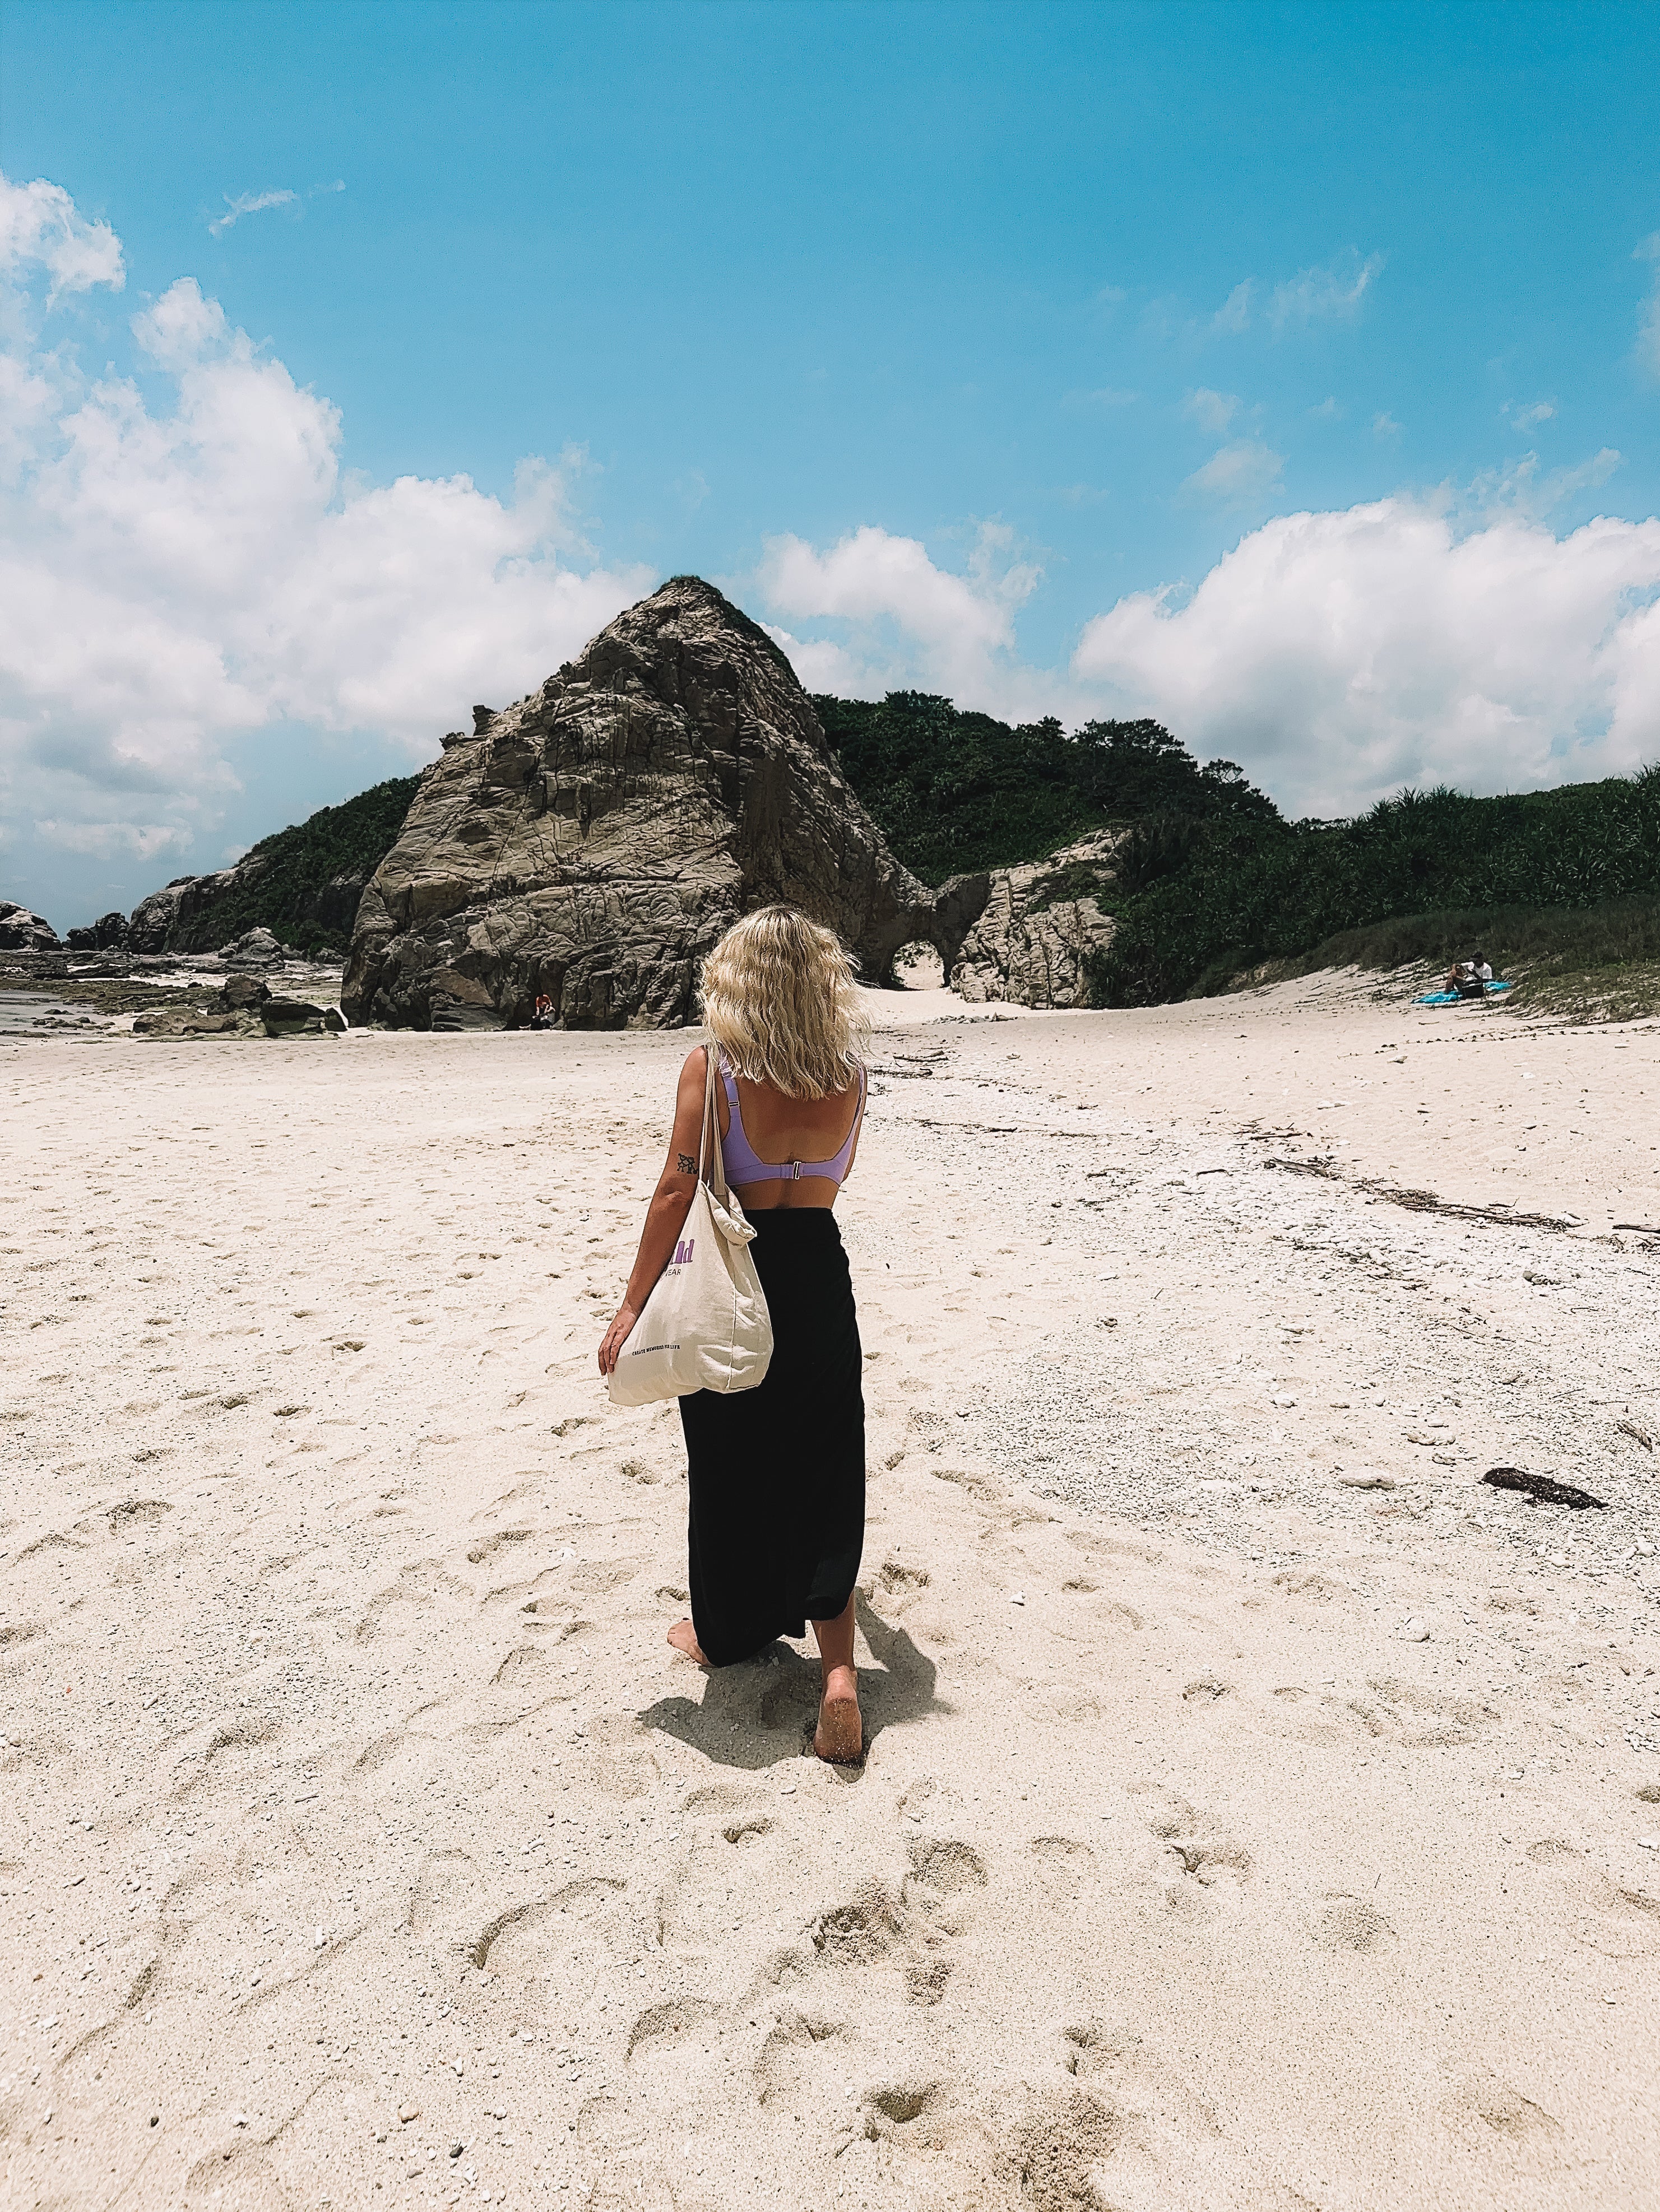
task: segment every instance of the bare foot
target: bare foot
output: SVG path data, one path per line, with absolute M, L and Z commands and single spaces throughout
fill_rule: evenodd
M 855 1764 L 863 1757 L 862 1720 L 857 1697 L 856 1673 L 852 1667 L 836 1667 L 826 1671 L 814 1743 L 816 1755 L 830 1763 Z
M 667 1632 L 667 1643 L 702 1666 L 708 1667 L 709 1663 L 697 1640 L 694 1623 L 689 1619 L 682 1619 Z

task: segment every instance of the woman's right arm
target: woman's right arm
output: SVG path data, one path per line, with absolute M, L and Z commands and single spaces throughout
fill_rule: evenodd
M 623 1299 L 599 1348 L 600 1374 L 610 1375 L 642 1307 L 673 1253 L 686 1219 L 697 1181 L 698 1150 L 705 1103 L 707 1076 L 705 1049 L 700 1047 L 687 1056 L 678 1079 L 673 1127 L 666 1163 L 651 1200 L 636 1257 Z

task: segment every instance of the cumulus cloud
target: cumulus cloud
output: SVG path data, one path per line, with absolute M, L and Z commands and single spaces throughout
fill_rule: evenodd
M 1073 678 L 1110 696 L 1119 711 L 1156 714 L 1201 753 L 1234 757 L 1295 811 L 1348 812 L 1404 784 L 1446 781 L 1475 790 L 1518 788 L 1630 770 L 1660 751 L 1660 522 L 1598 519 L 1563 538 L 1523 516 L 1508 516 L 1462 535 L 1450 515 L 1411 501 L 1388 500 L 1342 511 L 1281 517 L 1248 535 L 1182 604 L 1171 590 L 1133 594 L 1086 625 L 1073 662 Z
M 281 741 L 283 725 L 390 738 L 417 760 L 480 699 L 529 690 L 654 580 L 648 571 L 594 564 L 571 515 L 581 454 L 521 462 L 510 498 L 483 492 L 465 475 L 364 484 L 343 474 L 339 412 L 258 347 L 185 276 L 131 319 L 138 360 L 171 386 L 164 406 L 122 375 L 82 376 L 67 344 L 17 349 L 3 357 L 4 391 L 21 398 L 0 498 L 0 811 L 49 825 L 36 834 L 60 851 L 118 853 L 210 828 L 237 781 L 240 747 Z M 102 227 L 83 225 L 57 187 L 3 188 L 7 237 L 33 239 L 32 260 L 52 287 L 122 281 L 119 245 Z
M 44 272 L 49 281 L 48 305 L 64 294 L 88 291 L 99 285 L 119 290 L 126 276 L 119 240 L 107 223 L 82 217 L 66 191 L 42 179 L 18 186 L 0 175 L 0 275 L 14 285 L 24 283 L 36 272 Z
M 848 626 L 848 639 L 804 642 L 781 629 L 776 635 L 812 690 L 846 689 L 869 696 L 903 681 L 921 679 L 931 687 L 983 694 L 998 688 L 998 669 L 1012 647 L 1014 613 L 1042 580 L 1040 568 L 1015 558 L 1011 532 L 990 523 L 978 531 L 965 576 L 936 567 L 921 542 L 869 526 L 855 531 L 822 553 L 793 534 L 769 539 L 755 580 L 768 606 L 790 619 L 830 618 Z
M 244 193 L 234 196 L 224 195 L 227 204 L 227 212 L 207 225 L 210 235 L 220 236 L 246 216 L 276 207 L 297 204 L 298 195 L 289 188 L 255 193 Z
M 1268 319 L 1276 331 L 1319 321 L 1351 319 L 1358 313 L 1366 295 L 1383 265 L 1383 255 L 1373 254 L 1363 260 L 1353 246 L 1328 265 L 1306 269 L 1276 286 L 1269 301 Z
M 1251 437 L 1223 446 L 1211 459 L 1186 479 L 1181 489 L 1187 499 L 1207 501 L 1230 507 L 1253 504 L 1268 496 L 1277 487 L 1284 459 L 1259 438 Z

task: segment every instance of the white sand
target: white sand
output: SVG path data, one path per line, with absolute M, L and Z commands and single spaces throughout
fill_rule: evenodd
M 892 1031 L 843 1218 L 868 1353 L 872 1484 L 861 1645 L 871 1757 L 853 1777 L 805 1756 L 815 1671 L 793 1650 L 708 1679 L 662 1644 L 685 1583 L 676 1417 L 611 1411 L 593 1369 L 659 1159 L 681 1036 L 380 1036 L 256 1045 L 0 1042 L 4 1103 L 0 1923 L 3 2202 L 52 2207 L 491 2205 L 1040 2207 L 1040 2212 L 1634 2207 L 1660 2195 L 1660 1461 L 1619 1425 L 1656 1433 L 1659 1246 L 1610 1226 L 1660 1219 L 1660 1031 L 1535 1032 L 1486 1009 L 1391 1010 L 1335 981 L 1154 1013 L 956 1021 Z M 1495 1462 L 1557 1473 L 1610 1501 L 1606 1513 L 1531 1508 L 1477 1486 Z M 1521 1229 L 1401 1208 L 1365 1182 L 1583 1221 Z M 1261 1163 L 1329 1156 L 1336 1179 Z

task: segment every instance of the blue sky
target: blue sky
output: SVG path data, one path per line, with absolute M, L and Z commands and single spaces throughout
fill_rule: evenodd
M 912 681 L 1005 714 L 1157 712 L 1201 751 L 1238 757 L 1292 810 L 1335 812 L 1437 775 L 1483 790 L 1567 780 L 1660 757 L 1660 14 L 1638 8 L 1010 6 L 46 6 L 10 0 L 0 166 L 12 185 L 58 188 L 18 204 L 8 347 L 33 397 L 5 497 L 7 557 L 21 577 L 0 694 L 0 890 L 68 926 L 424 757 L 477 698 L 496 703 L 537 682 L 619 605 L 676 570 L 710 574 L 775 627 L 814 687 L 871 692 Z

